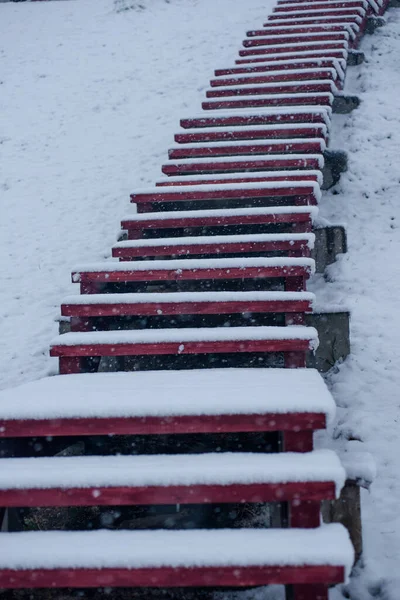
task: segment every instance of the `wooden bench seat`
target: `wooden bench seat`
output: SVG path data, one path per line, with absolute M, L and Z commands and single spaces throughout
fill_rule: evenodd
M 331 80 L 335 82 L 338 78 L 337 70 L 333 68 L 304 68 L 302 69 L 288 69 L 272 71 L 259 75 L 251 75 L 226 79 L 222 78 L 212 79 L 210 82 L 211 87 L 227 86 L 231 86 L 274 83 L 285 82 L 293 82 L 319 80 Z
M 304 59 L 324 59 L 322 60 L 328 59 L 347 60 L 348 52 L 345 48 L 339 48 L 326 50 L 316 49 L 311 50 L 303 50 L 301 51 L 298 49 L 294 51 L 284 52 L 259 56 L 246 56 L 235 60 L 235 64 L 243 64 L 264 63 L 267 61 L 274 61 L 272 62 L 292 60 L 300 61 Z
M 0 588 L 92 587 L 184 587 L 199 586 L 224 587 L 259 586 L 273 583 L 294 584 L 294 600 L 328 600 L 328 585 L 343 582 L 350 571 L 354 555 L 347 531 L 340 525 L 335 524 L 315 529 L 264 529 L 153 531 L 102 531 L 70 532 L 62 531 L 44 532 L 4 533 L 0 538 Z
M 338 497 L 345 481 L 345 471 L 335 453 L 331 451 L 314 451 L 307 453 L 284 453 L 273 454 L 229 452 L 198 454 L 115 456 L 86 456 L 68 457 L 10 458 L 0 459 L 0 507 L 84 506 L 163 504 L 197 504 L 247 502 L 312 502 L 318 522 L 305 525 L 319 527 L 319 503 L 323 500 L 333 500 Z
M 282 207 L 235 209 L 182 211 L 138 214 L 130 215 L 122 219 L 121 228 L 128 232 L 128 239 L 141 239 L 145 231 L 152 230 L 171 229 L 182 228 L 186 231 L 192 228 L 215 227 L 221 232 L 220 228 L 238 225 L 244 226 L 251 225 L 287 225 L 289 230 L 300 232 L 311 232 L 312 223 L 318 211 L 317 207 L 305 206 L 297 207 Z
M 343 0 L 339 1 L 333 0 L 326 0 L 322 2 L 315 1 L 310 3 L 309 0 L 292 2 L 285 0 L 278 0 L 274 10 L 275 13 L 279 12 L 283 12 L 287 10 L 294 11 L 302 11 L 311 10 L 315 11 L 328 9 L 331 10 L 337 10 L 359 8 L 366 10 L 369 6 L 368 0 Z
M 335 403 L 322 378 L 315 369 L 278 369 L 221 369 L 138 372 L 98 373 L 48 377 L 5 390 L 0 391 L 0 438 L 40 436 L 72 436 L 109 434 L 132 435 L 199 433 L 267 432 L 284 431 L 284 450 L 289 451 L 312 451 L 312 432 L 323 428 L 334 419 Z
M 289 107 L 296 106 L 323 106 L 332 107 L 334 96 L 331 92 L 317 92 L 313 93 L 271 94 L 262 95 L 258 94 L 252 96 L 221 98 L 202 102 L 202 110 L 232 109 L 265 108 L 281 106 L 285 106 Z
M 236 157 L 232 158 L 226 157 L 187 159 L 180 160 L 179 162 L 170 162 L 162 166 L 162 172 L 168 176 L 193 174 L 245 173 L 269 170 L 272 172 L 284 169 L 291 170 L 313 170 L 322 169 L 324 162 L 324 158 L 322 154 L 285 154 L 281 155 L 265 155 L 254 157 Z
M 245 35 L 249 38 L 268 37 L 276 36 L 277 34 L 282 35 L 305 34 L 314 34 L 328 32 L 340 32 L 344 31 L 348 33 L 351 39 L 355 38 L 360 26 L 358 23 L 346 18 L 344 20 L 332 23 L 314 23 L 314 22 L 295 24 L 288 24 L 286 23 L 280 26 L 275 24 L 266 24 L 263 29 L 248 30 Z
M 220 184 L 237 183 L 277 182 L 284 181 L 288 182 L 311 181 L 318 183 L 321 186 L 323 182 L 323 178 L 320 170 L 311 170 L 275 171 L 269 171 L 249 173 L 221 173 L 213 175 L 212 174 L 194 175 L 182 177 L 176 177 L 170 176 L 156 182 L 155 187 L 170 187 L 200 185 L 216 185 Z
M 312 56 L 315 52 L 320 51 L 324 52 L 328 56 L 334 56 L 334 51 L 347 51 L 349 46 L 348 41 L 308 42 L 304 41 L 298 43 L 294 42 L 290 45 L 268 46 L 259 48 L 241 49 L 238 53 L 240 57 L 248 57 L 285 54 L 285 55 L 294 54 L 301 56 L 300 52 L 310 52 Z
M 219 127 L 214 127 L 204 128 L 200 131 L 197 129 L 175 134 L 174 138 L 177 143 L 181 144 L 203 142 L 254 140 L 305 138 L 303 139 L 321 138 L 326 140 L 328 136 L 327 127 L 323 124 L 315 124 L 307 125 L 302 123 L 295 125 L 262 125 L 240 126 L 232 126 L 228 129 Z M 234 85 L 241 85 L 240 79 L 224 80 L 230 82 Z
M 229 96 L 238 96 L 249 95 L 254 96 L 259 94 L 263 95 L 280 94 L 320 93 L 324 92 L 331 93 L 337 93 L 337 89 L 333 81 L 329 80 L 313 80 L 309 81 L 305 80 L 299 82 L 295 81 L 278 84 L 274 83 L 268 84 L 251 85 L 247 86 L 247 84 L 235 86 L 225 86 L 222 88 L 214 88 L 206 91 L 206 97 L 211 98 Z
M 257 234 L 225 235 L 210 235 L 132 240 L 124 240 L 116 243 L 112 248 L 112 256 L 121 260 L 145 259 L 152 257 L 162 257 L 166 258 L 187 257 L 198 255 L 210 256 L 244 254 L 249 255 L 254 254 L 259 255 L 263 253 L 283 253 L 287 256 L 309 256 L 314 246 L 315 237 L 314 233 L 267 233 Z
M 313 259 L 308 258 L 256 258 L 204 259 L 189 259 L 169 261 L 147 261 L 94 263 L 80 266 L 74 269 L 72 275 L 72 282 L 81 284 L 81 293 L 98 293 L 105 284 L 140 282 L 165 282 L 194 281 L 243 280 L 278 278 L 285 280 L 285 291 L 305 291 L 305 280 L 314 272 L 315 266 Z
M 329 126 L 331 119 L 331 107 L 294 107 L 289 109 L 281 108 L 271 108 L 266 110 L 230 111 L 225 114 L 206 114 L 202 113 L 197 116 L 189 118 L 184 118 L 180 120 L 180 126 L 186 129 L 190 129 L 212 127 L 251 126 L 256 125 L 285 125 L 290 124 L 294 126 L 299 123 L 309 125 L 314 123 Z M 215 71 L 216 75 L 230 74 L 230 71 L 234 72 L 235 68 Z M 245 72 L 250 69 L 254 67 L 244 67 Z M 263 64 L 260 68 L 264 68 Z
M 263 353 L 283 353 L 286 368 L 305 367 L 306 353 L 315 349 L 318 345 L 318 336 L 315 328 L 302 326 L 272 327 L 259 326 L 261 327 L 224 327 L 146 330 L 101 331 L 78 333 L 72 332 L 61 335 L 51 342 L 50 356 L 59 358 L 60 374 L 81 373 L 81 357 L 126 357 L 143 356 L 200 354 Z
M 256 155 L 294 153 L 292 154 L 307 153 L 316 154 L 324 152 L 326 148 L 326 141 L 322 138 L 317 138 L 301 139 L 273 139 L 265 141 L 243 141 L 239 142 L 233 141 L 210 143 L 209 145 L 193 144 L 178 145 L 171 147 L 168 151 L 168 155 L 170 159 L 178 159 L 233 156 L 252 156 Z M 247 184 L 249 188 L 256 187 L 252 184 Z
M 203 184 L 172 187 L 157 187 L 137 191 L 131 194 L 131 202 L 137 204 L 140 211 L 154 210 L 158 206 L 167 205 L 171 203 L 184 203 L 184 206 L 208 208 L 215 206 L 219 208 L 229 208 L 241 205 L 245 207 L 255 205 L 293 204 L 298 205 L 317 205 L 321 197 L 320 185 L 313 181 L 284 181 L 278 182 L 272 181 L 264 182 L 236 183 L 224 183 L 213 185 Z M 249 146 L 230 145 L 226 143 L 211 149 L 218 155 L 226 153 L 233 154 L 237 152 L 250 153 L 260 147 L 253 144 Z M 208 148 L 199 146 L 197 153 L 201 156 L 207 152 Z M 195 148 L 188 146 L 188 154 L 195 154 Z M 220 206 L 221 202 L 228 205 Z
M 343 29 L 342 30 L 332 31 L 325 31 L 317 32 L 309 31 L 304 33 L 294 32 L 286 33 L 279 32 L 274 35 L 260 36 L 256 36 L 243 40 L 242 45 L 247 48 L 262 46 L 268 46 L 272 45 L 276 46 L 284 44 L 317 42 L 322 43 L 330 43 L 333 41 L 349 41 L 350 37 L 349 32 Z
M 333 12 L 323 16 L 313 17 L 301 17 L 295 21 L 291 18 L 286 19 L 281 13 L 276 14 L 272 13 L 268 18 L 268 19 L 263 25 L 263 27 L 281 27 L 285 26 L 294 27 L 298 26 L 298 27 L 310 25 L 326 25 L 347 23 L 346 24 L 361 26 L 363 21 L 363 18 L 358 11 L 352 11 L 350 8 L 345 15 L 337 15 Z
M 275 71 L 295 70 L 297 71 L 315 69 L 334 69 L 341 81 L 344 77 L 344 71 L 346 66 L 343 59 L 326 58 L 321 60 L 309 58 L 292 59 L 278 61 L 274 60 L 266 60 L 252 66 L 244 67 L 219 68 L 214 71 L 215 77 L 224 77 L 230 75 L 244 74 L 261 73 L 267 73 L 274 74 Z
M 288 9 L 277 12 L 273 12 L 268 18 L 268 23 L 272 21 L 291 20 L 297 24 L 298 24 L 298 19 L 329 18 L 340 18 L 349 17 L 353 18 L 355 14 L 362 19 L 366 18 L 367 14 L 367 9 L 360 7 L 354 7 L 334 8 L 330 7 L 321 9 L 311 8 L 304 9 L 300 11 L 298 10 L 293 11 Z

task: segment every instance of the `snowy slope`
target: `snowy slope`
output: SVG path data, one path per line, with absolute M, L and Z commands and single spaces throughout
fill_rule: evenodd
M 0 388 L 35 379 L 57 368 L 48 357 L 49 340 L 56 334 L 56 319 L 61 298 L 67 293 L 79 291 L 70 284 L 70 267 L 77 262 L 98 260 L 108 256 L 118 233 L 120 219 L 129 209 L 129 194 L 134 188 L 152 185 L 161 173 L 160 169 L 182 116 L 199 113 L 201 100 L 215 68 L 232 64 L 246 29 L 261 25 L 273 4 L 272 0 L 200 0 L 148 0 L 142 3 L 124 0 L 117 5 L 144 4 L 147 9 L 116 12 L 113 0 L 81 0 L 74 2 L 4 3 L 0 8 L 0 257 L 2 279 L 0 289 Z

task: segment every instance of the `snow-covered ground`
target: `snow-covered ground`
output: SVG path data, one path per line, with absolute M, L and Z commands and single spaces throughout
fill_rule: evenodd
M 54 372 L 56 365 L 48 357 L 49 340 L 56 334 L 56 318 L 62 296 L 78 291 L 69 282 L 71 264 L 105 258 L 117 236 L 120 218 L 127 212 L 129 191 L 155 183 L 180 117 L 197 113 L 213 68 L 231 65 L 246 28 L 259 26 L 274 4 L 273 0 L 143 0 L 144 9 L 116 12 L 113 0 L 83 0 L 67 2 L 3 3 L 0 8 L 0 362 L 0 388 L 6 388 Z M 400 212 L 399 208 L 400 164 L 400 134 L 398 99 L 400 95 L 400 11 L 392 10 L 387 13 L 388 24 L 372 37 L 366 37 L 362 45 L 369 62 L 348 71 L 346 90 L 359 94 L 363 103 L 352 115 L 334 118 L 332 147 L 348 150 L 351 165 L 334 192 L 323 194 L 322 217 L 347 224 L 349 251 L 329 270 L 329 283 L 317 278 L 314 285 L 320 304 L 348 305 L 352 312 L 352 355 L 329 377 L 339 408 L 339 421 L 334 431 L 337 446 L 344 447 L 348 438 L 356 449 L 365 449 L 375 456 L 378 474 L 370 492 L 363 493 L 365 569 L 347 588 L 353 600 L 399 600 L 400 576 L 397 566 L 400 559 L 400 395 L 400 372 L 397 362 L 400 350 L 397 310 L 400 294 Z M 132 0 L 116 0 L 120 9 Z M 331 598 L 342 597 L 336 590 Z

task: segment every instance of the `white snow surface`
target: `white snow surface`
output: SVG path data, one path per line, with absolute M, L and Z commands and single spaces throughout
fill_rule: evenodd
M 73 332 L 64 334 L 52 340 L 51 346 L 67 346 L 104 344 L 108 345 L 131 344 L 183 343 L 179 350 L 184 352 L 184 342 L 223 341 L 268 340 L 309 340 L 311 345 L 314 350 L 318 345 L 318 335 L 315 328 L 298 325 L 293 326 L 280 327 L 272 326 L 246 327 L 185 328 L 183 329 L 137 330 L 101 331 L 78 333 Z
M 346 473 L 335 452 L 328 450 L 320 450 L 307 453 L 284 453 L 272 454 L 250 453 L 216 453 L 177 455 L 99 456 L 49 457 L 31 458 L 12 458 L 0 459 L 0 490 L 17 489 L 83 488 L 125 486 L 133 487 L 150 486 L 162 486 L 219 485 L 267 483 L 277 484 L 292 482 L 334 482 L 337 496 L 345 482 Z
M 171 566 L 176 567 L 276 565 L 276 566 L 325 565 L 344 566 L 348 574 L 353 560 L 353 551 L 346 529 L 340 525 L 334 524 L 315 529 L 268 529 L 264 529 L 153 531 L 135 531 L 39 532 L 7 533 L 0 535 L 0 568 L 6 569 L 65 568 L 137 568 Z
M 40 419 L 86 417 L 129 417 L 195 415 L 293 413 L 324 413 L 331 422 L 335 413 L 335 406 L 332 397 L 319 373 L 313 369 L 237 369 L 233 368 L 183 371 L 130 372 L 60 375 L 45 378 L 0 391 L 0 419 Z

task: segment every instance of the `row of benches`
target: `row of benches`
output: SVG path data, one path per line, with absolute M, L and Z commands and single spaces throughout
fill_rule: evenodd
M 0 473 L 0 506 L 7 508 L 9 524 L 15 507 L 109 507 L 129 507 L 132 528 L 140 528 L 140 514 L 148 531 L 10 532 L 0 535 L 0 588 L 89 587 L 187 588 L 240 588 L 275 583 L 284 584 L 294 600 L 328 600 L 328 587 L 345 580 L 354 559 L 347 533 L 340 525 L 320 526 L 320 501 L 336 498 L 347 475 L 334 453 L 314 450 L 313 432 L 325 427 L 334 414 L 334 403 L 317 371 L 305 368 L 307 354 L 317 348 L 317 331 L 305 325 L 305 313 L 312 311 L 314 297 L 305 287 L 314 270 L 312 229 L 321 197 L 322 174 L 335 95 L 341 97 L 349 51 L 357 46 L 370 15 L 385 11 L 382 0 L 281 0 L 261 28 L 249 31 L 233 67 L 216 70 L 199 116 L 183 119 L 160 180 L 150 189 L 135 191 L 130 198 L 138 210 L 121 219 L 123 238 L 111 249 L 114 260 L 74 267 L 71 280 L 80 285 L 80 294 L 66 298 L 60 310 L 70 329 L 51 343 L 51 356 L 58 357 L 61 374 L 0 393 L 0 438 L 14 458 L 3 458 Z M 264 505 L 263 528 L 254 530 L 249 522 L 229 517 L 229 507 Z M 83 443 L 87 456 L 54 456 L 67 441 Z M 148 506 L 160 506 L 164 521 L 149 515 Z M 205 520 L 199 517 L 199 506 L 212 508 Z M 190 511 L 187 520 L 179 521 L 181 505 Z

